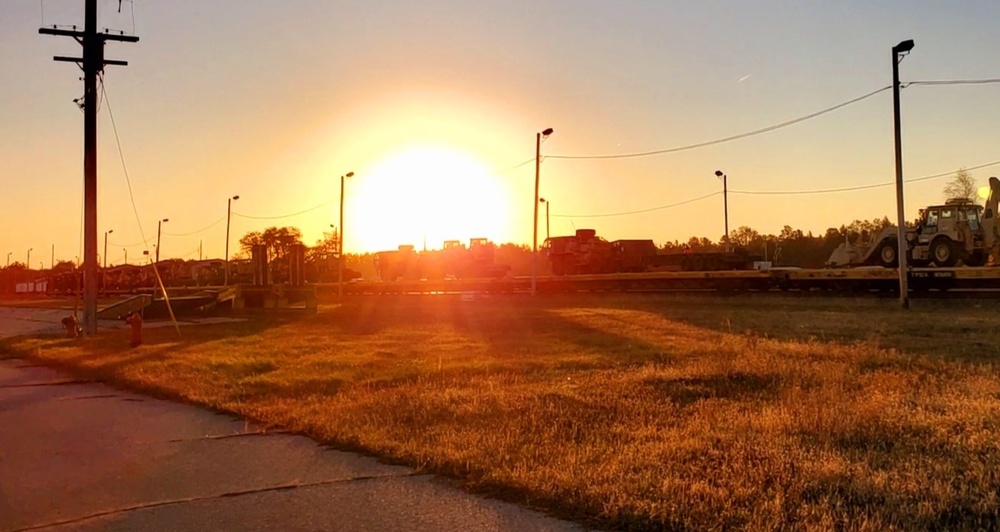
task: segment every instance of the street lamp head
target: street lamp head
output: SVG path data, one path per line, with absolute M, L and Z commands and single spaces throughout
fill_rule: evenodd
M 161 220 L 165 223 L 170 221 L 169 220 L 168 218 L 165 218 Z
M 544 137 L 550 136 L 554 131 L 552 128 L 547 128 L 541 132 L 541 135 Z
M 722 171 L 718 170 L 714 172 L 717 177 L 723 177 L 724 175 L 724 173 Z
M 546 201 L 546 199 L 544 198 L 539 198 L 539 202 L 541 203 L 545 203 Z
M 904 54 L 909 52 L 913 49 L 914 45 L 914 41 L 912 39 L 903 41 L 893 47 L 894 52 L 898 54 Z
M 345 174 L 345 177 L 350 178 L 354 176 L 354 172 L 352 171 Z
M 114 230 L 113 229 L 109 229 L 107 232 L 107 234 L 109 234 L 113 233 Z
M 240 198 L 240 196 L 238 195 L 234 195 L 232 198 L 232 200 L 239 200 Z

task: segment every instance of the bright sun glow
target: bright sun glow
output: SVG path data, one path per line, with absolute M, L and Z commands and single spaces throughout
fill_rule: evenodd
M 470 155 L 442 146 L 419 146 L 404 149 L 389 156 L 362 171 L 348 182 L 346 196 L 346 229 L 345 250 L 350 251 L 370 251 L 395 249 L 402 244 L 411 244 L 420 249 L 426 240 L 427 249 L 440 248 L 444 240 L 462 240 L 467 244 L 469 238 L 484 237 L 501 242 L 512 238 L 509 229 L 510 205 L 506 186 L 479 161 Z

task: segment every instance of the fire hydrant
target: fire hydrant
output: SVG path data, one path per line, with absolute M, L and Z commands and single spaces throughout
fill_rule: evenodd
M 133 313 L 126 318 L 125 321 L 130 327 L 130 343 L 131 347 L 136 347 L 142 344 L 142 325 L 143 321 L 141 315 L 137 313 Z
M 72 315 L 61 320 L 62 325 L 65 327 L 68 338 L 76 338 L 80 336 L 82 329 L 76 316 Z

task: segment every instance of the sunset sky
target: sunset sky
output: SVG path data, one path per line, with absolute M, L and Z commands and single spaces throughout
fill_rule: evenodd
M 353 170 L 346 199 L 347 252 L 393 249 L 400 243 L 439 248 L 443 240 L 482 237 L 530 244 L 534 164 L 510 168 L 534 157 L 535 132 L 551 126 L 556 132 L 541 146 L 545 155 L 601 155 L 655 150 L 709 141 L 776 124 L 861 96 L 891 83 L 890 47 L 902 40 L 915 39 L 915 49 L 900 65 L 902 81 L 1000 78 L 1000 49 L 995 44 L 1000 1 L 775 1 L 513 1 L 143 0 L 101 0 L 100 26 L 134 33 L 142 39 L 136 44 L 108 43 L 106 57 L 130 61 L 130 66 L 106 68 L 107 97 L 100 110 L 99 228 L 110 229 L 109 263 L 141 257 L 143 240 L 129 196 L 108 110 L 114 112 L 144 234 L 155 240 L 157 219 L 166 218 L 161 257 L 195 257 L 202 240 L 206 256 L 223 256 L 226 198 L 235 194 L 232 244 L 246 231 L 293 224 L 312 245 L 338 218 L 339 176 Z M 729 174 L 730 225 L 777 233 L 786 224 L 816 233 L 856 218 L 882 217 L 896 212 L 893 187 L 820 195 L 749 195 L 736 192 L 827 189 L 889 182 L 893 180 L 892 95 L 886 91 L 844 109 L 774 132 L 709 147 L 643 158 L 600 160 L 547 159 L 542 163 L 541 195 L 551 201 L 553 235 L 588 226 L 607 238 L 653 238 L 659 243 L 695 235 L 718 239 L 723 233 L 722 195 L 638 215 L 591 218 L 587 215 L 651 209 L 722 191 L 715 169 Z M 53 62 L 52 55 L 78 55 L 81 47 L 69 38 L 38 35 L 40 25 L 83 24 L 83 0 L 4 0 L 0 9 L 0 249 L 13 260 L 49 263 L 52 243 L 58 260 L 81 256 L 83 114 L 71 102 L 84 92 L 75 65 Z M 1000 84 L 908 87 L 902 94 L 905 176 L 910 179 L 1000 161 Z M 907 215 L 911 219 L 922 205 L 941 201 L 944 178 L 906 185 Z M 1000 171 L 999 165 L 972 171 L 981 184 Z

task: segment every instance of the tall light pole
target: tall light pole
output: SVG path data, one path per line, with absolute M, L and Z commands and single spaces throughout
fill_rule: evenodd
M 29 248 L 27 251 L 27 260 L 25 266 L 26 270 L 30 270 L 30 254 L 33 249 L 34 248 Z
M 103 261 L 105 270 L 107 267 L 107 255 L 108 235 L 113 233 L 113 229 L 108 229 L 104 234 L 104 259 Z
M 51 253 L 50 268 L 54 270 L 54 248 L 55 250 L 54 243 L 52 245 Z
M 545 204 L 546 216 L 546 242 L 550 237 L 550 221 L 549 210 L 550 202 L 544 198 L 540 198 L 538 201 Z
M 157 244 L 156 243 L 155 259 L 155 263 L 158 263 L 160 259 L 160 247 L 162 228 L 162 223 L 170 222 L 169 221 L 168 217 L 158 221 Z
M 10 258 L 13 252 L 8 252 L 7 257 L 6 264 L 6 268 L 9 268 L 10 264 Z
M 914 40 L 907 40 L 901 42 L 892 48 L 893 97 L 895 160 L 897 211 L 898 220 L 897 225 L 897 249 L 899 280 L 900 303 L 903 309 L 909 308 L 907 276 L 908 275 L 905 233 L 905 215 L 904 210 L 902 156 L 901 145 L 900 94 L 900 87 L 898 66 L 903 57 L 914 48 Z
M 725 246 L 727 253 L 729 250 L 729 241 L 730 243 L 728 224 L 728 197 L 727 178 L 726 174 L 719 170 L 715 171 L 716 176 L 722 179 L 724 188 L 724 213 L 725 235 Z
M 231 207 L 232 201 L 239 200 L 239 195 L 236 195 L 228 199 L 227 204 L 227 222 L 226 231 L 225 254 L 225 260 L 226 264 L 224 285 L 228 286 L 230 273 L 230 257 L 229 253 L 230 233 L 231 211 Z
M 128 265 L 127 248 L 123 248 L 123 250 L 125 258 L 124 260 L 126 265 Z
M 338 252 L 338 297 L 342 298 L 344 294 L 344 213 L 345 179 L 355 176 L 353 171 L 341 176 L 340 204 L 339 227 Z
M 536 295 L 537 290 L 538 255 L 537 246 L 539 197 L 540 171 L 540 163 L 541 159 L 540 146 L 543 138 L 550 136 L 553 132 L 553 128 L 548 128 L 536 134 L 535 180 L 533 208 L 534 206 L 533 225 L 532 269 L 531 290 L 531 296 Z

